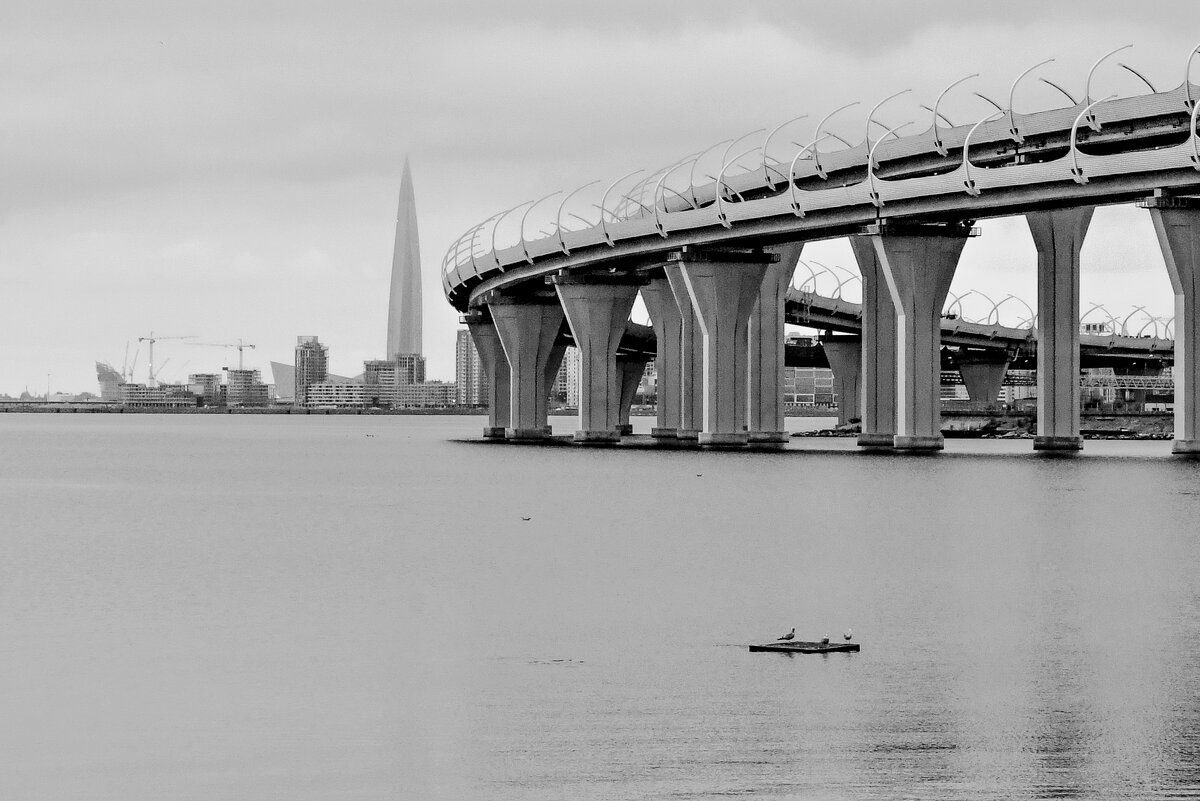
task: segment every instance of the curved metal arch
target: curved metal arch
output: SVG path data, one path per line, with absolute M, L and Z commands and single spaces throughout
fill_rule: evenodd
M 874 120 L 874 114 L 886 103 L 895 98 L 912 91 L 911 88 L 895 93 L 878 102 L 872 109 L 867 117 L 865 125 L 865 144 L 872 159 L 874 150 L 870 138 L 870 127 Z M 875 145 L 897 129 L 892 128 L 878 139 Z M 872 166 L 869 163 L 868 167 Z
M 611 247 L 615 247 L 615 243 L 608 231 L 605 216 L 608 197 L 611 192 L 619 183 L 645 171 L 642 167 L 625 175 L 610 184 L 603 195 L 600 207 L 600 223 L 603 235 L 607 244 Z
M 716 206 L 717 214 L 717 218 L 725 228 L 731 228 L 732 224 L 728 220 L 723 209 L 723 201 L 725 181 L 725 174 L 729 167 L 742 158 L 759 149 L 757 146 L 749 149 L 725 164 L 720 171 L 717 178 Z
M 694 208 L 698 208 L 700 204 L 695 194 L 695 169 L 700 159 L 709 152 L 722 145 L 734 141 L 731 139 L 724 139 L 700 151 L 698 155 L 693 159 L 689 175 L 689 186 Z
M 729 157 L 729 153 L 742 141 L 756 134 L 765 132 L 766 128 L 759 128 L 742 135 L 730 141 L 723 152 L 720 163 L 725 164 Z
M 1096 61 L 1090 69 L 1086 80 L 1084 102 L 1088 104 L 1092 103 L 1090 92 L 1091 83 L 1094 73 L 1101 63 L 1117 53 L 1133 47 L 1132 43 L 1117 48 L 1107 53 Z
M 945 114 L 939 111 L 937 112 L 931 107 L 925 104 L 919 104 L 919 108 L 934 114 L 944 122 L 949 128 L 958 127 Z
M 775 187 L 774 181 L 770 174 L 770 170 L 767 164 L 768 154 L 771 139 L 782 129 L 786 126 L 807 118 L 809 114 L 802 114 L 777 126 L 769 132 L 765 138 L 762 148 L 764 178 L 772 191 Z
M 667 235 L 660 219 L 659 212 L 659 196 L 666 180 L 672 172 L 685 164 L 689 160 L 700 154 L 690 154 L 677 162 L 663 173 L 656 184 L 652 198 L 652 205 L 653 209 L 655 226 L 661 236 L 666 237 Z M 688 199 L 681 194 L 675 193 L 686 200 Z M 663 204 L 665 208 L 665 198 Z M 692 209 L 696 208 L 693 204 Z
M 840 112 L 860 104 L 860 100 L 844 105 L 827 114 L 818 124 L 814 136 L 814 148 L 813 152 L 815 169 L 818 176 L 825 180 L 828 176 L 820 162 L 819 153 L 819 149 L 816 149 L 815 144 L 823 139 L 822 130 L 825 124 L 835 115 Z M 848 142 L 840 137 L 830 134 L 844 143 L 849 147 L 851 147 Z
M 1191 110 L 1196 104 L 1191 95 L 1190 84 L 1190 78 L 1192 62 L 1197 53 L 1200 53 L 1200 44 L 1198 44 L 1189 52 L 1185 67 L 1184 83 L 1185 93 L 1185 107 Z
M 498 269 L 504 273 L 504 268 L 499 259 L 497 251 L 495 238 L 499 225 L 506 216 L 516 210 L 536 201 L 525 201 L 497 215 L 491 231 L 491 247 L 492 255 Z
M 1116 93 L 1091 103 L 1082 110 L 1072 125 L 1070 141 L 1070 152 L 1072 164 L 1071 173 L 1074 180 L 1080 184 L 1085 184 L 1089 181 L 1083 174 L 1082 169 L 1078 166 L 1077 133 L 1080 122 L 1087 116 L 1095 106 L 1117 97 Z M 1099 131 L 1099 122 L 1093 122 L 1093 127 Z
M 936 150 L 943 157 L 948 155 L 948 150 L 941 140 L 938 122 L 940 102 L 949 91 L 959 85 L 973 78 L 979 77 L 979 73 L 973 73 L 957 80 L 948 85 L 938 96 L 935 102 L 932 110 L 933 114 L 932 119 L 933 141 Z
M 868 178 L 870 189 L 870 197 L 873 204 L 878 208 L 882 207 L 883 203 L 876 188 L 875 167 L 876 166 L 874 157 L 876 148 L 891 134 L 914 123 L 914 121 L 909 121 L 890 129 L 872 145 L 868 154 L 867 167 Z
M 1037 315 L 1033 308 L 1025 301 L 1021 298 L 1012 294 L 1009 294 L 995 305 L 994 311 L 996 312 L 996 322 L 999 323 L 999 316 L 998 311 L 999 307 L 1010 300 L 1015 301 L 1023 305 L 1030 315 L 1028 319 L 1032 322 L 1036 319 Z
M 958 306 L 960 315 L 961 313 L 961 300 L 963 296 L 970 293 L 970 289 L 962 295 L 957 295 L 951 291 L 947 291 L 947 298 L 953 298 L 952 302 L 947 303 L 942 310 L 942 315 L 947 316 L 951 314 L 953 309 Z
M 1116 318 L 1100 303 L 1092 303 L 1089 309 L 1079 317 L 1079 322 L 1080 328 L 1088 316 L 1098 310 L 1107 316 L 1109 323 L 1111 324 L 1112 334 L 1115 335 L 1117 322 Z
M 811 281 L 813 285 L 812 294 L 816 294 L 818 290 L 818 279 L 820 275 L 825 274 L 828 270 L 815 271 L 809 263 L 802 259 L 798 259 L 798 266 L 802 266 L 810 273 L 810 278 L 805 280 L 797 289 L 802 292 L 807 291 L 803 288 Z
M 563 235 L 562 216 L 563 209 L 567 202 L 576 195 L 585 189 L 596 184 L 601 183 L 599 179 L 592 181 L 577 188 L 565 196 L 558 206 L 556 217 L 556 224 L 558 233 L 560 248 L 562 253 L 569 256 L 570 252 L 567 246 Z
M 1175 338 L 1175 333 L 1174 329 L 1175 317 L 1173 316 L 1164 322 L 1163 334 L 1164 338 L 1173 339 Z
M 798 199 L 795 178 L 795 171 L 796 165 L 804 153 L 811 150 L 815 155 L 816 147 L 823 139 L 828 138 L 828 134 L 819 139 L 815 139 L 807 145 L 800 149 L 793 159 L 789 168 L 788 178 L 790 197 L 791 195 L 791 207 L 795 215 L 799 217 L 804 217 L 805 213 L 800 204 Z
M 979 127 L 990 121 L 998 118 L 1003 115 L 1003 111 L 992 112 L 992 113 L 978 121 L 970 130 L 964 139 L 963 148 L 963 156 L 964 186 L 967 193 L 972 196 L 978 196 L 980 192 L 971 176 L 971 167 L 969 157 L 970 140 L 973 136 Z
M 1127 327 L 1128 323 L 1137 313 L 1142 312 L 1150 316 L 1145 306 L 1133 306 L 1131 312 L 1121 321 L 1120 328 L 1120 332 L 1122 336 L 1129 336 Z
M 1038 63 L 1030 67 L 1021 73 L 1014 81 L 1010 88 L 1008 107 L 1007 111 L 1009 132 L 1015 142 L 1019 144 L 1024 142 L 1024 138 L 1020 133 L 1016 126 L 1013 109 L 1015 100 L 1015 92 L 1018 84 L 1032 71 L 1055 61 L 1055 59 L 1051 58 Z
M 1193 149 L 1191 160 L 1195 169 L 1200 171 L 1200 135 L 1196 130 L 1198 113 L 1200 113 L 1200 102 L 1194 102 L 1191 114 L 1189 131 Z
M 1060 85 L 1044 77 L 1039 76 L 1038 80 L 1050 86 L 1058 91 L 1068 99 L 1073 107 L 1079 105 L 1079 102 L 1064 88 Z
M 1158 323 L 1161 322 L 1161 318 L 1150 317 L 1147 323 L 1140 328 L 1134 336 L 1141 337 L 1146 328 L 1152 325 L 1154 326 L 1154 337 L 1157 338 L 1159 337 Z
M 1120 62 L 1117 65 L 1129 72 L 1141 80 L 1150 89 L 1151 93 L 1157 93 L 1158 91 L 1145 75 L 1128 65 Z
M 470 241 L 469 258 L 474 275 L 479 277 L 479 269 L 475 255 L 475 247 L 479 232 L 483 230 L 486 224 L 500 215 L 495 214 L 476 225 L 474 229 L 470 231 L 471 237 Z
M 562 193 L 562 190 L 557 190 L 535 201 L 527 208 L 522 216 L 520 227 L 520 242 L 526 261 L 530 264 L 534 264 L 533 260 L 528 251 L 527 242 L 525 238 L 525 223 L 530 213 L 542 202 Z

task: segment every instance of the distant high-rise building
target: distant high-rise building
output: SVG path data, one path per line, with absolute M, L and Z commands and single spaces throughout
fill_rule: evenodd
M 489 382 L 473 340 L 467 329 L 460 329 L 457 334 L 456 351 L 456 383 L 458 387 L 458 406 L 486 406 L 486 398 L 489 386 Z
M 307 387 L 325 380 L 328 375 L 328 347 L 320 344 L 317 336 L 298 336 L 295 352 L 295 385 L 294 401 L 300 405 L 305 404 Z
M 118 371 L 107 363 L 96 362 L 97 377 L 100 387 L 100 398 L 104 401 L 119 401 L 121 397 L 119 385 L 124 383 L 124 379 Z
M 394 246 L 391 280 L 387 338 L 385 354 L 388 359 L 395 359 L 400 355 L 420 355 L 422 351 L 422 300 L 420 256 L 414 191 L 409 161 L 405 158 L 401 181 Z
M 395 355 L 392 360 L 397 364 L 397 384 L 412 384 L 421 383 L 426 380 L 425 366 L 426 366 L 425 358 L 419 354 L 413 353 Z

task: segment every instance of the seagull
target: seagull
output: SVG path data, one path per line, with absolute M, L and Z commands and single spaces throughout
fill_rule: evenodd
M 777 639 L 781 641 L 792 640 L 794 637 L 794 633 L 795 631 L 794 626 L 787 634 L 782 636 Z
M 848 628 L 843 636 L 845 641 L 849 642 L 852 638 L 852 630 Z
M 521 520 L 522 519 L 524 521 L 530 521 L 531 519 L 531 517 L 527 516 L 522 516 Z

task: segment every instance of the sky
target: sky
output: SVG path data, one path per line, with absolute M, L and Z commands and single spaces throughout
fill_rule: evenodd
M 787 131 L 804 140 L 823 114 L 856 99 L 864 106 L 840 118 L 839 133 L 859 142 L 866 108 L 901 88 L 914 90 L 879 114 L 892 124 L 914 118 L 949 82 L 978 71 L 981 77 L 947 96 L 942 108 L 953 121 L 977 119 L 988 112 L 971 88 L 1003 101 L 1015 76 L 1039 60 L 1057 59 L 1039 72 L 1079 96 L 1090 64 L 1115 46 L 1135 45 L 1097 70 L 1093 95 L 1147 91 L 1116 62 L 1132 65 L 1162 90 L 1182 83 L 1187 54 L 1200 36 L 1200 7 L 1193 2 L 834 3 L 830 2 L 437 2 L 72 2 L 5 0 L 0 18 L 0 393 L 97 390 L 94 363 L 138 358 L 136 378 L 145 379 L 145 336 L 194 336 L 195 340 L 163 340 L 154 349 L 164 382 L 236 365 L 236 350 L 184 343 L 254 343 L 245 360 L 269 381 L 269 361 L 291 362 L 296 335 L 317 335 L 329 346 L 332 372 L 357 374 L 364 359 L 383 358 L 396 205 L 404 157 L 412 159 L 420 231 L 428 376 L 453 381 L 457 314 L 443 299 L 441 258 L 457 236 L 478 221 L 523 200 L 672 161 L 721 140 L 809 113 Z M 1152 315 L 1172 315 L 1170 284 L 1146 212 L 1129 206 L 1098 209 L 1083 251 L 1082 309 L 1099 302 L 1120 318 L 1142 304 Z M 1035 253 L 1023 219 L 986 220 L 964 253 L 952 292 L 977 291 L 962 302 L 968 316 L 981 317 L 1009 293 L 1035 304 Z M 1016 110 L 1029 112 L 1062 104 L 1052 89 L 1030 81 L 1017 96 Z M 804 257 L 855 269 L 844 240 L 809 244 Z M 1023 308 L 1012 301 L 1002 309 L 1012 322 Z

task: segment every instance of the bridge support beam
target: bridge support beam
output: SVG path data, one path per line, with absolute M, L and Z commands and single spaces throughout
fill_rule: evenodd
M 622 380 L 616 361 L 617 348 L 625 331 L 639 287 L 627 279 L 607 280 L 603 277 L 558 277 L 551 279 L 580 353 L 580 428 L 574 435 L 574 441 L 592 443 L 616 442 L 619 438 Z
M 863 289 L 862 306 L 861 385 L 861 430 L 856 444 L 862 447 L 889 448 L 893 447 L 896 430 L 896 312 L 871 236 L 849 236 L 849 241 L 860 271 Z
M 563 349 L 555 345 L 564 318 L 562 308 L 553 298 L 524 299 L 492 297 L 488 306 L 510 369 L 510 421 L 505 433 L 508 439 L 517 440 L 543 439 L 547 434 L 548 384 L 552 386 L 555 374 L 562 359 Z
M 863 361 L 863 343 L 859 337 L 828 337 L 820 341 L 833 374 L 834 390 L 838 397 L 838 426 L 849 425 L 853 420 L 860 420 L 861 380 Z
M 1174 406 L 1174 436 L 1173 453 L 1200 456 L 1200 372 L 1197 361 L 1200 356 L 1200 308 L 1196 305 L 1200 297 L 1200 204 L 1193 200 L 1157 196 L 1147 202 L 1169 274 L 1175 298 L 1175 339 L 1173 371 L 1175 385 Z
M 679 263 L 703 337 L 703 427 L 698 439 L 701 446 L 718 447 L 747 445 L 746 418 L 746 401 L 748 385 L 748 322 L 767 268 L 779 260 L 778 255 L 746 250 L 701 250 L 685 248 L 669 257 Z
M 958 226 L 894 226 L 883 224 L 869 228 L 892 298 L 896 313 L 897 349 L 897 412 L 894 448 L 913 451 L 936 451 L 945 447 L 940 428 L 940 335 L 941 311 L 969 231 Z
M 989 353 L 981 352 L 969 352 L 956 355 L 955 360 L 971 401 L 991 406 L 996 403 L 999 397 L 1007 371 L 1010 359 L 1006 352 Z
M 496 327 L 486 313 L 476 310 L 463 316 L 488 380 L 488 422 L 483 431 L 484 438 L 503 439 L 510 422 L 510 375 L 509 366 L 497 333 Z
M 645 356 L 632 354 L 618 354 L 616 358 L 617 370 L 621 384 L 620 400 L 618 414 L 618 431 L 622 436 L 633 434 L 633 428 L 630 420 L 632 407 L 647 363 L 649 359 Z
M 664 277 L 652 278 L 640 291 L 651 320 L 657 340 L 656 368 L 657 376 L 657 426 L 652 429 L 652 436 L 656 438 L 676 438 L 681 427 L 681 397 L 682 318 L 668 279 Z
M 1034 451 L 1081 451 L 1079 378 L 1080 374 L 1079 337 L 1080 253 L 1094 210 L 1092 206 L 1075 208 L 1033 212 L 1025 214 L 1038 254 L 1038 306 L 1037 433 L 1034 440 Z
M 767 252 L 779 255 L 779 261 L 767 266 L 748 325 L 749 386 L 748 401 L 748 442 L 767 444 L 772 443 L 781 445 L 790 439 L 785 427 L 782 391 L 782 378 L 784 366 L 785 305 L 787 290 L 805 243 L 801 242 L 767 248 Z
M 681 355 L 679 374 L 680 418 L 679 427 L 676 434 L 678 439 L 696 441 L 703 425 L 704 413 L 704 355 L 702 330 L 687 289 L 687 284 L 679 264 L 669 264 L 665 270 L 681 319 L 680 336 L 680 351 Z

